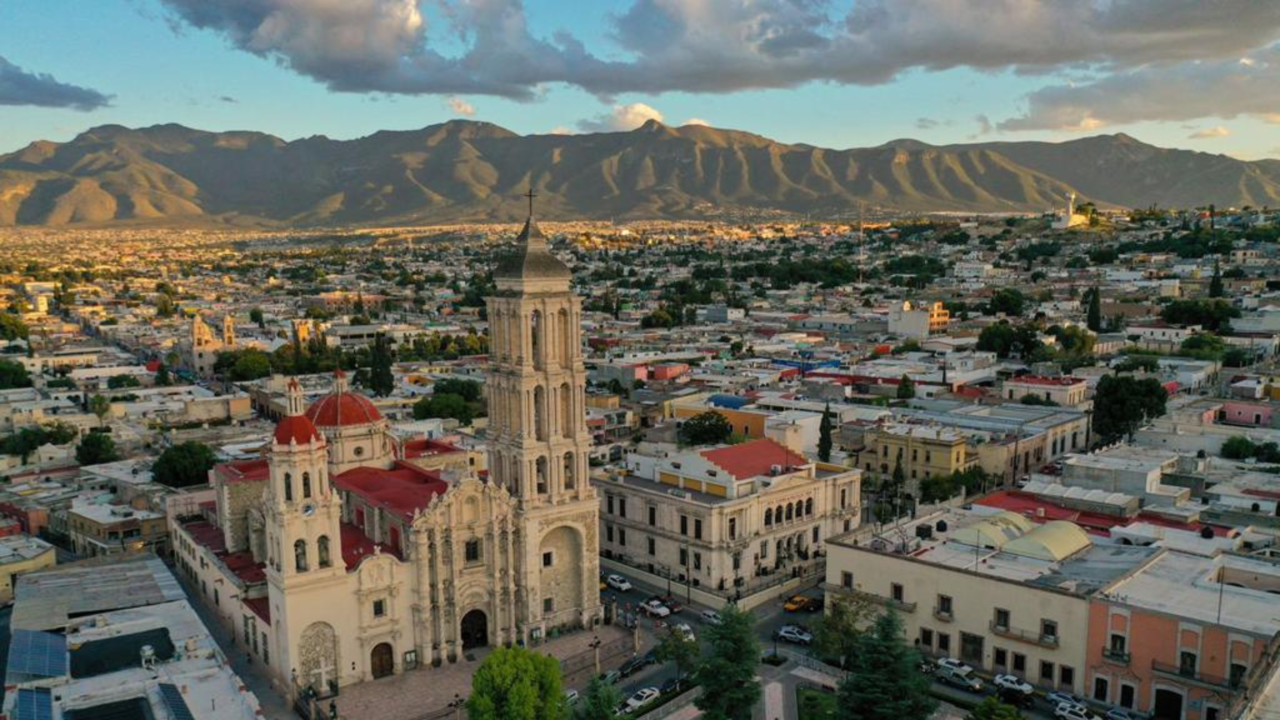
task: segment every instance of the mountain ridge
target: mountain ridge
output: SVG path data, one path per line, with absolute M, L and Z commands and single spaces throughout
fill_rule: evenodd
M 1105 207 L 1280 205 L 1280 160 L 1243 161 L 1221 155 L 1155 147 L 1124 134 L 1100 135 L 1061 142 L 1003 141 L 937 145 L 902 137 L 874 147 L 840 149 L 778 142 L 750 132 L 697 125 L 671 127 L 652 120 L 631 131 L 570 135 L 546 134 L 521 135 L 489 122 L 453 120 L 413 130 L 384 130 L 347 141 L 315 136 L 289 141 L 257 131 L 210 132 L 171 123 L 138 128 L 110 124 L 90 128 L 64 143 L 37 141 L 0 157 L 0 226 L 217 222 L 310 225 L 478 221 L 508 222 L 520 218 L 523 206 L 513 199 L 532 185 L 540 195 L 539 216 L 557 219 L 694 219 L 722 213 L 847 213 L 863 204 L 903 212 L 1037 212 L 1061 206 L 1070 192 Z

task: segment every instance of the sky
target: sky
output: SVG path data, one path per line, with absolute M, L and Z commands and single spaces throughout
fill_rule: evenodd
M 39 139 L 65 141 L 95 125 L 114 124 L 138 127 L 172 122 L 207 130 L 259 130 L 290 140 L 319 134 L 346 140 L 386 129 L 413 129 L 457 118 L 489 121 L 519 133 L 627 131 L 652 118 L 671 125 L 702 123 L 831 148 L 872 146 L 905 136 L 936 144 L 1014 140 L 1060 140 L 1121 131 L 1149 143 L 1254 159 L 1280 156 L 1280 0 L 93 0 L 0 0 L 0 154 Z

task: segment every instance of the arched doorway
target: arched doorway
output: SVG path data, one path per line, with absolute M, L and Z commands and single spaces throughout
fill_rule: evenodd
M 394 674 L 394 659 L 392 646 L 388 643 L 381 643 L 374 647 L 371 653 L 371 668 L 372 678 L 377 679 Z
M 1153 717 L 1159 720 L 1181 720 L 1183 716 L 1183 695 L 1169 689 L 1157 688 L 1155 692 Z
M 464 615 L 461 625 L 461 634 L 463 650 L 467 650 L 488 645 L 488 631 L 486 614 L 482 610 L 476 609 Z

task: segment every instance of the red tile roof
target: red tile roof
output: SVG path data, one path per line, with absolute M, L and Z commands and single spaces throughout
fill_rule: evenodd
M 366 424 L 370 424 L 382 419 L 381 414 L 369 399 L 357 393 L 349 392 L 328 394 L 314 402 L 306 411 L 306 416 L 318 427 L 335 427 Z
M 223 463 L 215 466 L 214 470 L 226 483 L 257 482 L 268 480 L 269 475 L 269 468 L 267 459 L 255 459 Z
M 703 457 L 739 480 L 770 474 L 772 466 L 794 467 L 809 464 L 804 457 L 792 452 L 782 445 L 770 439 L 759 439 L 748 442 L 716 449 L 701 451 Z
M 1086 382 L 1082 379 L 1068 376 L 1060 377 L 1050 377 L 1030 375 L 1026 375 L 1013 378 L 1007 382 L 1035 385 L 1068 387 Z
M 344 564 L 347 570 L 354 570 L 365 557 L 374 554 L 377 550 L 403 560 L 403 555 L 399 548 L 394 548 L 382 543 L 376 543 L 367 537 L 362 529 L 355 525 L 344 522 L 341 526 L 341 545 Z
M 269 599 L 265 597 L 246 599 L 243 603 L 250 608 L 254 613 L 268 625 L 271 623 L 271 616 L 269 604 Z
M 1047 522 L 1053 520 L 1065 520 L 1075 523 L 1088 532 L 1099 536 L 1108 536 L 1113 528 L 1126 526 L 1134 522 L 1145 522 L 1154 525 L 1199 533 L 1204 527 L 1210 527 L 1216 536 L 1225 536 L 1230 532 L 1229 528 L 1196 522 L 1181 523 L 1158 515 L 1142 512 L 1133 519 L 1080 511 L 1054 504 L 1045 499 L 1021 491 L 1009 490 L 995 492 L 976 501 L 977 504 L 1019 513 L 1035 522 Z M 1037 513 L 1042 510 L 1043 516 Z
M 274 435 L 275 443 L 279 445 L 289 445 L 295 442 L 299 444 L 307 444 L 322 437 L 313 422 L 306 415 L 301 416 L 286 416 L 277 424 Z
M 193 541 L 216 554 L 225 553 L 226 551 L 224 536 L 222 530 L 208 522 L 203 520 L 183 524 L 183 529 L 192 537 Z
M 423 438 L 412 439 L 403 444 L 405 458 L 413 458 L 459 452 L 463 452 L 463 450 L 448 442 Z
M 391 469 L 364 467 L 354 468 L 334 477 L 333 482 L 338 489 L 358 495 L 371 505 L 399 515 L 407 519 L 412 517 L 414 510 L 427 507 L 434 497 L 444 493 L 449 486 L 435 472 L 427 471 L 405 462 L 399 462 Z

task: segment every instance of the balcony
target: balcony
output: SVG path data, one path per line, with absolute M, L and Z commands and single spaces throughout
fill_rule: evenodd
M 999 636 L 1049 649 L 1056 649 L 1059 645 L 1059 637 L 997 624 L 993 619 L 989 626 L 992 634 Z
M 1114 664 L 1125 665 L 1129 664 L 1131 657 L 1129 651 L 1110 648 L 1103 648 L 1102 653 L 1103 659 Z
M 952 610 L 945 610 L 938 606 L 934 606 L 933 611 L 933 616 L 937 619 L 944 622 L 952 622 L 954 618 Z
M 1152 670 L 1157 674 L 1167 678 L 1176 680 L 1212 690 L 1225 690 L 1233 692 L 1238 689 L 1240 683 L 1232 683 L 1226 678 L 1203 673 L 1194 669 L 1153 661 Z
M 825 591 L 839 594 L 848 597 L 895 609 L 903 612 L 914 613 L 918 603 L 912 602 L 899 601 L 892 598 L 881 596 L 877 594 L 849 588 L 842 585 L 824 582 L 823 587 Z

